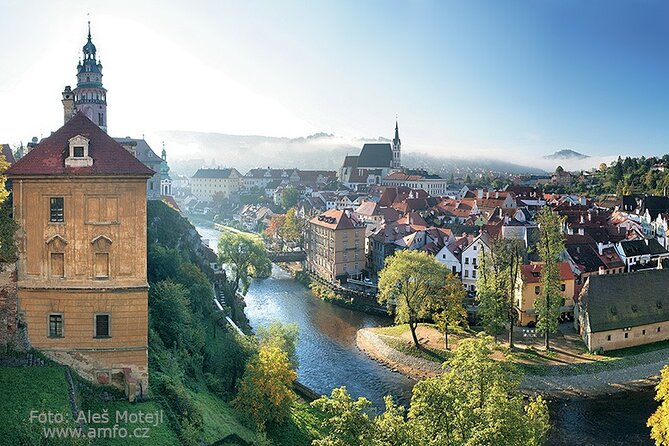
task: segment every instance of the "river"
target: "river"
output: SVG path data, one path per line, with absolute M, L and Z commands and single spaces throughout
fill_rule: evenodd
M 291 278 L 289 274 L 275 266 L 271 278 L 253 281 L 246 297 L 246 314 L 253 327 L 265 325 L 275 320 L 299 325 L 299 336 L 297 351 L 299 366 L 297 371 L 299 380 L 317 392 L 327 394 L 334 388 L 344 385 L 354 397 L 364 396 L 373 402 L 376 407 L 383 407 L 383 396 L 389 394 L 402 404 L 408 407 L 413 381 L 370 359 L 355 347 L 355 334 L 360 328 L 391 324 L 391 319 L 350 310 L 327 303 L 313 297 L 305 287 Z M 546 445 L 550 446 L 583 445 L 603 446 L 608 445 L 653 445 L 645 422 L 658 405 L 653 401 L 654 391 L 625 392 L 608 396 L 549 401 L 552 428 Z M 214 247 L 218 232 L 213 229 L 197 226 L 198 231 Z

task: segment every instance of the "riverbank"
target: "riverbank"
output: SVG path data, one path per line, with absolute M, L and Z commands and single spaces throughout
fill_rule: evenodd
M 656 385 L 659 380 L 659 373 L 664 366 L 669 364 L 669 348 L 661 348 L 656 350 L 622 357 L 615 360 L 609 358 L 593 363 L 576 362 L 568 365 L 547 365 L 533 373 L 531 367 L 524 367 L 522 362 L 517 364 L 525 372 L 520 389 L 526 394 L 540 394 L 559 398 L 592 397 L 620 392 L 648 389 Z M 419 380 L 439 374 L 444 357 L 432 353 L 419 357 L 415 354 L 407 354 L 396 348 L 399 337 L 380 333 L 378 328 L 365 328 L 358 331 L 356 338 L 356 346 L 374 360 L 412 379 Z

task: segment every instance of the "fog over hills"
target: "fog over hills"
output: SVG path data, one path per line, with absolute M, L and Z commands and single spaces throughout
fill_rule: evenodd
M 391 142 L 386 137 L 349 139 L 326 133 L 319 133 L 304 137 L 294 138 L 251 135 L 237 135 L 184 131 L 163 131 L 148 135 L 146 139 L 153 145 L 155 151 L 159 153 L 160 141 L 165 141 L 168 157 L 172 171 L 181 174 L 192 175 L 199 167 L 235 167 L 243 174 L 251 168 L 259 167 L 317 169 L 338 170 L 347 154 L 357 155 L 365 142 Z M 412 151 L 406 140 L 403 146 L 403 165 L 410 168 L 421 168 L 445 176 L 453 172 L 457 175 L 489 171 L 513 174 L 541 174 L 554 170 L 559 163 L 567 170 L 579 170 L 597 166 L 602 161 L 570 150 L 563 150 L 547 157 L 537 157 L 527 161 L 525 165 L 491 157 L 436 156 L 429 153 Z M 610 162 L 613 157 L 606 157 L 606 162 Z

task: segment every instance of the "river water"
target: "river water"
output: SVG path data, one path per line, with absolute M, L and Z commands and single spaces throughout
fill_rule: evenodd
M 298 324 L 299 329 L 297 352 L 299 366 L 297 372 L 300 381 L 319 393 L 328 394 L 334 387 L 345 386 L 354 397 L 363 396 L 372 401 L 376 407 L 383 408 L 383 395 L 392 395 L 396 401 L 408 407 L 413 381 L 370 359 L 354 346 L 357 329 L 390 324 L 390 319 L 345 309 L 314 298 L 305 287 L 291 278 L 289 274 L 275 266 L 271 278 L 254 280 L 246 297 L 246 314 L 254 328 L 275 321 Z M 603 446 L 608 445 L 653 445 L 645 422 L 658 405 L 653 401 L 654 391 L 625 392 L 608 396 L 549 401 L 552 428 L 546 445 L 550 446 L 583 445 Z M 218 234 L 214 229 L 197 226 L 198 231 L 214 247 Z

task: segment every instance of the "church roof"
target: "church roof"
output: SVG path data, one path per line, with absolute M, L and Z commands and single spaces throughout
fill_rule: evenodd
M 389 143 L 366 143 L 363 147 L 358 158 L 357 168 L 387 168 L 391 167 L 393 158 L 391 146 Z
M 79 175 L 128 175 L 149 177 L 153 175 L 154 171 L 148 168 L 114 140 L 82 113 L 77 113 L 74 117 L 59 129 L 48 137 L 43 139 L 39 144 L 7 170 L 8 177 L 28 175 L 26 176 Z M 82 167 L 66 167 L 64 161 L 67 156 L 69 139 L 79 135 L 86 137 L 89 141 L 89 155 L 93 160 L 92 166 Z

